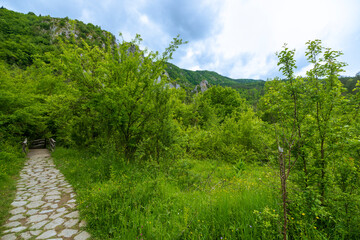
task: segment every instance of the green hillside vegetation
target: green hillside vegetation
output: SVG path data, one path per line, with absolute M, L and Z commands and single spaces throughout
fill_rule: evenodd
M 36 55 L 42 55 L 47 52 L 55 52 L 58 48 L 58 40 L 68 39 L 71 34 L 74 36 L 73 41 L 82 46 L 82 41 L 84 41 L 90 46 L 105 46 L 109 41 L 109 37 L 111 44 L 115 43 L 115 37 L 108 32 L 102 30 L 99 26 L 95 26 L 91 23 L 87 24 L 77 20 L 71 20 L 67 18 L 53 18 L 49 16 L 37 16 L 33 13 L 23 14 L 11 11 L 1 7 L 0 12 L 0 58 L 10 65 L 14 64 L 23 69 L 33 64 Z
M 346 93 L 349 94 L 355 94 L 357 92 L 356 89 L 356 85 L 357 83 L 360 79 L 360 74 L 359 74 L 354 77 L 339 77 L 339 79 L 344 86 L 347 90 Z
M 323 47 L 320 40 L 307 41 L 305 56 L 315 66 L 304 77 L 294 77 L 295 51 L 284 47 L 277 56 L 280 70 L 287 80 L 273 79 L 269 81 L 233 80 L 208 71 L 194 71 L 182 70 L 169 63 L 173 52 L 185 42 L 176 36 L 162 54 L 139 50 L 142 38 L 138 35 L 130 42 L 116 43 L 113 36 L 90 24 L 86 25 L 78 21 L 16 13 L 2 8 L 1 14 L 0 79 L 0 224 L 4 223 L 14 195 L 16 179 L 25 160 L 20 144 L 26 137 L 30 141 L 37 138 L 54 137 L 58 145 L 52 155 L 57 166 L 77 191 L 77 203 L 81 218 L 87 220 L 87 229 L 95 239 L 360 239 L 360 129 L 359 108 L 360 98 L 358 78 L 338 80 L 345 64 L 339 61 L 340 52 Z M 192 94 L 191 90 L 203 80 L 207 80 L 212 86 L 206 91 Z M 36 42 L 37 37 L 47 35 L 48 42 Z M 178 89 L 169 87 L 175 81 L 183 85 Z M 50 32 L 53 28 L 62 29 L 57 35 Z M 49 24 L 49 29 L 39 27 L 44 22 Z M 349 94 L 344 86 L 355 90 Z M 249 97 L 254 88 L 253 98 Z
M 171 63 L 167 63 L 167 67 L 166 70 L 173 81 L 175 80 L 181 86 L 189 91 L 194 90 L 195 86 L 200 84 L 205 79 L 211 86 L 218 85 L 218 86 L 231 87 L 239 91 L 243 97 L 252 103 L 255 104 L 260 98 L 264 93 L 265 81 L 261 80 L 247 79 L 233 79 L 220 75 L 216 72 L 203 70 L 192 71 L 190 70 L 182 69 Z
M 200 70 L 193 71 L 184 69 L 182 69 L 173 64 L 169 63 L 168 63 L 166 69 L 172 79 L 178 79 L 179 83 L 184 84 L 186 87 L 186 84 L 190 85 L 191 87 L 200 84 L 201 81 L 205 79 L 206 80 L 212 85 L 216 85 L 227 86 L 242 83 L 246 84 L 247 83 L 253 83 L 258 81 L 259 80 L 249 79 L 233 79 L 223 76 L 222 76 L 217 73 L 212 71 Z

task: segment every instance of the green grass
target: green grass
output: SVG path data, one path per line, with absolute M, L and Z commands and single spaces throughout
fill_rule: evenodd
M 56 164 L 75 188 L 78 195 L 77 199 L 81 216 L 88 222 L 88 229 L 95 238 L 100 239 L 245 239 L 259 239 L 264 231 L 260 221 L 259 215 L 254 213 L 263 211 L 266 207 L 276 214 L 278 212 L 275 192 L 277 188 L 272 171 L 268 168 L 254 165 L 248 166 L 239 174 L 231 164 L 212 161 L 200 161 L 192 159 L 186 159 L 160 164 L 150 162 L 146 163 L 126 163 L 112 154 L 108 156 L 94 156 L 78 151 L 63 148 L 59 148 L 52 154 Z
M 1 145 L 0 149 L 0 236 L 4 229 L 2 227 L 5 222 L 9 216 L 9 212 L 11 205 L 10 205 L 15 196 L 16 190 L 16 180 L 18 176 L 19 172 L 22 168 L 25 161 L 25 159 L 20 151 L 21 147 L 19 144 L 18 150 L 16 147 L 12 147 Z

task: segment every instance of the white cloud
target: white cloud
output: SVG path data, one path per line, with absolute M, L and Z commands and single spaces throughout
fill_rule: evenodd
M 149 23 L 149 20 L 147 16 L 148 15 L 141 15 L 140 18 L 140 22 L 141 22 L 146 25 L 150 24 Z
M 203 39 L 194 44 L 190 44 L 193 52 L 197 49 L 201 49 L 199 55 L 211 56 L 211 61 L 200 62 L 201 68 L 218 71 L 223 74 L 234 78 L 251 77 L 256 78 L 260 77 L 265 78 L 277 68 L 275 52 L 281 50 L 282 45 L 286 42 L 290 48 L 296 48 L 298 57 L 304 57 L 305 44 L 309 40 L 322 39 L 324 46 L 339 50 L 345 50 L 348 46 L 344 45 L 355 31 L 359 31 L 359 16 L 358 11 L 360 5 L 352 0 L 304 0 L 300 1 L 278 0 L 269 1 L 265 0 L 225 0 L 220 10 L 218 20 L 221 30 L 210 39 Z M 180 64 L 189 68 L 189 64 L 199 65 L 199 63 L 190 58 L 197 54 L 187 55 L 182 56 Z
M 295 76 L 300 76 L 305 77 L 308 71 L 309 71 L 313 68 L 313 64 L 309 64 L 296 71 L 295 72 Z
M 84 8 L 81 12 L 81 17 L 78 19 L 86 23 L 91 23 L 94 19 L 94 13 L 90 10 L 86 8 Z
M 193 66 L 188 69 L 194 71 L 200 70 L 204 70 L 202 69 L 197 65 L 198 66 Z

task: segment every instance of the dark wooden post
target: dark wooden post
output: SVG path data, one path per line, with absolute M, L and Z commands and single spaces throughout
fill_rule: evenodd
M 22 143 L 22 148 L 24 153 L 26 153 L 27 142 L 27 138 L 25 138 L 25 139 Z
M 53 138 L 49 138 L 49 140 L 50 150 L 53 151 L 55 150 L 55 146 L 56 142 Z

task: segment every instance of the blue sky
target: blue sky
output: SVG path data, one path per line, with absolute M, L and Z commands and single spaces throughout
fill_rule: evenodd
M 198 69 L 215 71 L 225 76 L 236 78 L 246 78 L 265 79 L 281 76 L 276 65 L 277 60 L 274 52 L 281 50 L 282 44 L 287 43 L 289 47 L 296 48 L 297 74 L 305 75 L 306 71 L 310 67 L 304 56 L 305 44 L 308 40 L 321 39 L 324 46 L 342 51 L 345 55 L 340 59 L 347 63 L 346 72 L 341 75 L 354 76 L 360 69 L 360 1 L 356 0 L 208 0 L 180 0 L 176 1 L 166 0 L 18 0 L 0 0 L 0 5 L 11 10 L 26 13 L 30 11 L 38 15 L 49 15 L 55 17 L 67 17 L 93 23 L 111 32 L 116 36 L 121 32 L 126 40 L 131 40 L 137 33 L 141 34 L 143 40 L 143 46 L 150 50 L 162 52 L 177 34 L 189 42 L 175 53 L 172 62 L 182 68 L 194 70 Z

